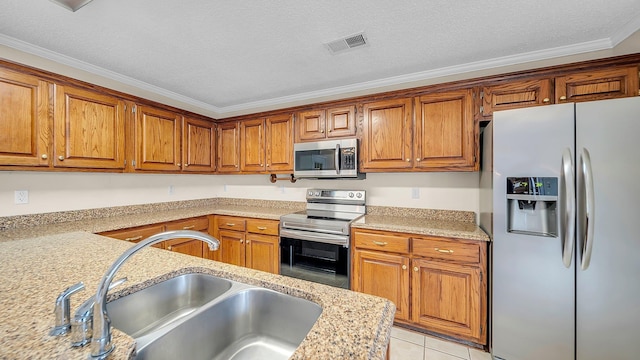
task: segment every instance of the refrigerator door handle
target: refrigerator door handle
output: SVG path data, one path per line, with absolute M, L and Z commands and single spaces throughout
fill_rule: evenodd
M 562 157 L 562 180 L 564 183 L 564 199 L 565 209 L 564 213 L 561 213 L 561 224 L 563 231 L 563 238 L 561 239 L 563 243 L 563 252 L 562 257 L 563 263 L 568 269 L 571 265 L 571 262 L 574 250 L 575 234 L 575 221 L 576 209 L 575 186 L 574 168 L 573 163 L 573 157 L 569 148 L 564 150 Z
M 595 200 L 593 178 L 593 174 L 591 164 L 590 155 L 587 149 L 583 147 L 581 157 L 581 168 L 584 181 L 585 195 L 585 204 L 586 212 L 584 216 L 584 223 L 580 225 L 585 227 L 581 229 L 586 228 L 584 240 L 582 238 L 582 250 L 581 269 L 585 270 L 589 267 L 591 256 L 594 239 Z

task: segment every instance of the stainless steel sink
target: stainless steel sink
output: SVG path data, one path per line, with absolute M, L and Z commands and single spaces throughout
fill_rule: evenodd
M 137 359 L 204 359 L 211 360 L 234 359 L 288 359 L 304 339 L 322 312 L 322 308 L 313 302 L 267 289 L 220 278 L 207 274 L 191 273 L 176 277 L 123 297 L 107 304 L 107 311 L 111 320 L 111 325 L 135 338 L 137 343 Z
M 159 283 L 127 296 L 121 298 L 107 304 L 107 311 L 111 320 L 111 325 L 135 338 L 140 338 L 160 328 L 173 323 L 187 316 L 229 290 L 232 285 L 230 281 L 206 274 L 190 273 L 175 277 Z
M 322 312 L 321 307 L 313 302 L 262 288 L 252 288 L 239 291 L 212 304 L 153 341 L 139 347 L 136 359 L 212 359 L 216 360 L 229 359 L 288 359 L 303 340 Z

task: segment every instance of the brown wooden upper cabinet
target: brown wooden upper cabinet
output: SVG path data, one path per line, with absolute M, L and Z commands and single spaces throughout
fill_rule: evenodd
M 182 117 L 176 113 L 148 106 L 137 105 L 135 109 L 135 158 L 136 162 L 134 168 L 138 170 L 177 171 L 181 170 L 181 133 Z
M 430 94 L 415 98 L 414 155 L 413 164 L 414 168 L 429 170 L 473 171 L 477 169 L 475 158 L 476 144 L 476 129 L 473 113 L 473 94 L 471 88 L 454 91 Z
M 274 172 L 293 171 L 293 138 L 292 117 L 289 113 L 270 117 L 243 121 L 240 124 L 240 171 L 245 172 Z
M 409 169 L 413 168 L 412 157 L 412 98 L 403 98 L 402 99 L 386 100 L 364 104 L 363 109 L 364 116 L 361 146 L 361 171 L 376 170 L 380 171 L 388 169 Z
M 480 109 L 481 116 L 486 117 L 492 116 L 494 111 L 505 110 L 526 107 L 545 105 L 553 103 L 553 80 L 548 78 L 543 79 L 538 79 L 515 81 L 483 87 L 481 93 L 481 99 L 482 101 Z
M 594 70 L 586 72 L 567 75 L 555 78 L 555 95 L 557 103 L 570 102 L 590 101 L 633 96 L 639 95 L 639 75 L 637 66 L 631 66 L 616 69 Z
M 472 171 L 477 169 L 475 154 L 477 143 L 475 138 L 476 130 L 476 123 L 473 117 L 473 95 L 470 89 L 429 94 L 411 99 L 409 98 L 381 101 L 363 105 L 364 116 L 361 154 L 362 160 L 361 171 L 383 171 L 387 169 L 410 171 Z M 415 110 L 415 123 L 412 121 Z
M 0 69 L 0 117 L 0 165 L 37 166 L 49 166 L 51 158 L 50 143 L 51 131 L 48 113 L 49 103 L 49 84 L 39 78 L 3 69 Z
M 240 122 L 228 122 L 224 123 L 218 124 L 217 149 L 217 170 L 224 173 L 231 172 L 237 172 L 241 169 L 239 168 L 240 156 Z
M 183 138 L 182 142 L 183 146 L 182 157 L 182 170 L 186 172 L 213 172 L 216 170 L 215 151 L 216 147 L 215 144 L 216 138 L 215 129 L 215 123 L 206 120 L 190 118 L 185 117 L 183 123 Z
M 345 106 L 326 109 L 301 112 L 297 113 L 296 124 L 296 134 L 295 141 L 300 142 L 321 140 L 331 138 L 351 137 L 356 135 L 355 106 Z
M 53 164 L 57 167 L 108 169 L 124 169 L 125 151 L 125 103 L 119 98 L 71 86 L 66 86 L 55 84 L 54 126 L 54 155 Z
M 552 104 L 557 103 L 591 101 L 633 96 L 639 95 L 639 75 L 637 66 L 630 66 L 611 69 L 585 71 L 556 77 L 511 81 L 482 87 L 480 110 L 481 117 L 490 119 L 495 111 Z

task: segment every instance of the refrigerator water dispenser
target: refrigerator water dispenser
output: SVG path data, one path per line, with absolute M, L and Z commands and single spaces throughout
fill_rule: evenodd
M 507 202 L 507 231 L 511 233 L 516 233 L 537 236 L 558 237 L 557 207 L 558 197 L 558 178 L 552 177 L 507 177 L 507 184 L 506 194 Z

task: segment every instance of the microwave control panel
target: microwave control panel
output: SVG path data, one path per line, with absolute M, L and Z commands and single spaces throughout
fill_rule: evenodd
M 356 150 L 354 147 L 349 147 L 345 148 L 340 148 L 340 168 L 343 170 L 355 170 L 357 165 Z

